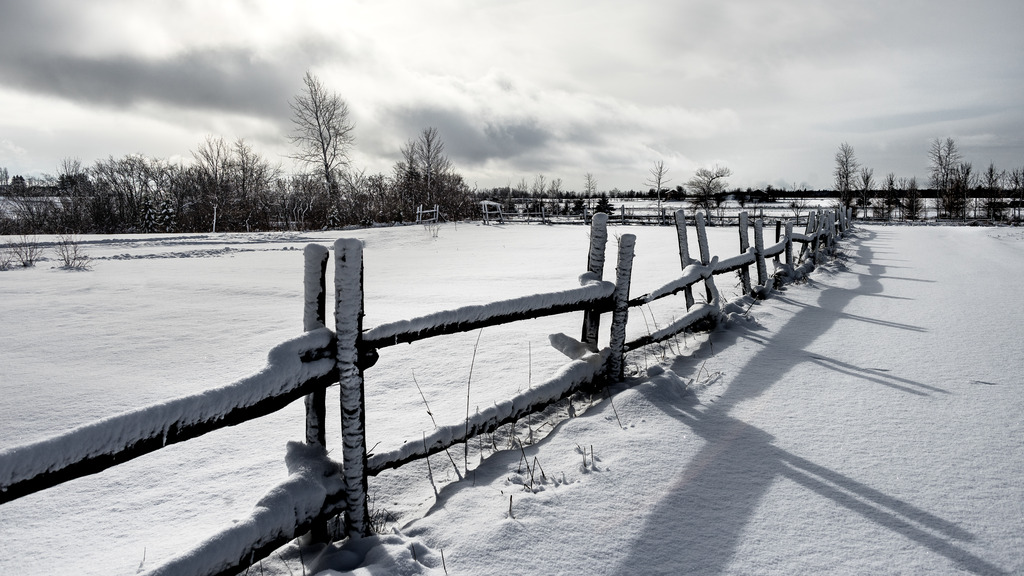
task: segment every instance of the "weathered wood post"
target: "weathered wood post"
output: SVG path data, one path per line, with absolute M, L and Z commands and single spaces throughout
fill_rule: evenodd
M 749 248 L 749 230 L 748 213 L 745 211 L 741 211 L 738 216 L 739 240 L 739 246 L 740 254 L 746 254 Z M 749 266 L 745 265 L 740 268 L 742 290 L 744 294 L 749 294 L 751 290 Z
M 343 239 L 335 241 L 335 288 L 336 292 L 335 325 L 337 340 L 337 365 L 339 370 L 343 470 L 343 479 L 346 495 L 346 533 L 350 536 L 365 536 L 370 534 L 367 494 L 365 422 L 365 413 L 363 368 L 360 362 L 359 346 L 361 338 L 363 315 L 363 277 L 362 244 L 358 239 Z
M 805 235 L 811 236 L 816 226 L 816 213 L 813 211 L 808 212 L 807 221 L 805 228 Z M 802 244 L 798 260 L 802 261 L 806 258 L 806 254 L 811 251 L 811 243 L 807 242 Z
M 836 246 L 836 218 L 838 213 L 830 210 L 825 212 L 826 222 L 826 253 L 830 256 L 834 255 Z
M 326 246 L 315 244 L 308 244 L 304 250 L 305 265 L 304 270 L 304 305 L 303 328 L 306 332 L 325 327 L 326 319 L 326 273 L 330 251 Z M 306 417 L 306 429 L 305 436 L 307 444 L 325 446 L 326 390 L 320 389 L 305 397 Z
M 811 253 L 812 261 L 816 266 L 819 261 L 820 237 L 820 233 L 824 221 L 824 217 L 820 209 L 814 213 L 814 224 L 812 228 L 812 232 Z
M 763 220 L 759 218 L 754 221 L 754 242 L 757 276 L 757 284 L 761 286 L 765 286 L 767 282 L 767 275 L 766 264 L 764 256 L 763 227 Z
M 786 243 L 785 246 L 785 262 L 787 267 L 791 270 L 793 266 L 793 231 L 794 223 L 788 220 L 785 224 Z
M 628 318 L 628 304 L 632 262 L 634 254 L 635 240 L 635 234 L 623 234 L 619 239 L 615 289 L 613 294 L 614 306 L 609 345 L 611 354 L 609 360 L 609 376 L 617 381 L 621 381 L 624 377 L 624 349 L 626 334 L 626 325 Z
M 328 247 L 317 244 L 308 244 L 304 250 L 304 304 L 303 329 L 307 332 L 325 327 L 326 317 L 326 273 L 329 257 Z M 306 414 L 305 427 L 305 440 L 308 445 L 314 445 L 326 448 L 326 389 L 320 388 L 304 398 Z M 322 521 L 312 526 L 309 535 L 310 539 L 315 542 L 328 542 L 330 538 L 327 521 Z
M 695 213 L 695 226 L 697 231 L 700 259 L 702 265 L 707 266 L 710 264 L 710 254 L 703 213 Z M 708 303 L 712 302 L 717 291 L 714 281 L 714 275 L 709 275 L 704 281 Z
M 775 244 L 777 244 L 781 241 L 782 237 L 781 235 L 782 231 L 782 221 L 777 219 L 775 221 Z M 780 254 L 775 254 L 774 261 L 777 266 L 780 262 Z
M 602 279 L 607 240 L 607 225 L 608 215 L 604 213 L 597 213 L 593 217 L 591 229 L 587 271 L 596 274 L 598 279 Z M 597 351 L 600 319 L 600 312 L 589 309 L 584 311 L 584 316 L 581 341 L 592 351 Z
M 686 227 L 685 222 L 685 214 L 684 210 L 678 210 L 673 213 L 677 232 L 681 269 L 685 270 L 685 268 L 693 263 L 689 253 Z M 684 294 L 687 311 L 694 305 L 694 301 L 692 287 L 689 286 L 684 289 Z

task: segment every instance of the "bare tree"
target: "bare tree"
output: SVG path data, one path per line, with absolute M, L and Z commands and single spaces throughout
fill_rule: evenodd
M 732 175 L 730 168 L 715 165 L 712 169 L 700 167 L 686 185 L 691 191 L 695 209 L 699 208 L 705 211 L 709 211 L 713 205 L 719 205 L 727 185 L 726 179 Z
M 307 71 L 304 77 L 304 90 L 291 101 L 293 131 L 290 140 L 298 151 L 291 157 L 309 166 L 315 167 L 315 171 L 325 182 L 334 201 L 338 200 L 339 190 L 336 171 L 347 164 L 349 152 L 354 143 L 353 125 L 349 118 L 348 106 L 338 93 L 328 91 L 316 76 Z
M 548 189 L 549 194 L 553 197 L 556 198 L 560 197 L 562 190 L 562 178 L 553 178 L 550 182 Z
M 205 140 L 192 154 L 200 173 L 202 179 L 200 185 L 203 202 L 212 206 L 211 231 L 216 233 L 221 207 L 228 202 L 230 189 L 229 176 L 231 169 L 231 150 L 222 137 L 207 136 Z
M 1014 219 L 1018 221 L 1021 219 L 1021 206 L 1024 200 L 1024 168 L 1015 168 L 1008 173 L 1007 180 L 1011 197 L 1015 199 L 1014 204 Z
M 981 178 L 984 195 L 982 199 L 983 206 L 987 217 L 996 220 L 1002 220 L 1005 215 L 1005 203 L 1003 197 L 1003 183 L 1007 178 L 1005 171 L 998 171 L 991 161 Z
M 916 220 L 920 217 L 924 207 L 915 176 L 908 178 L 901 178 L 898 185 L 899 189 L 903 191 L 903 200 L 902 204 L 903 218 L 912 220 Z
M 649 172 L 651 177 L 645 183 L 649 185 L 655 189 L 657 197 L 657 206 L 659 221 L 662 222 L 662 212 L 661 208 L 662 200 L 662 190 L 668 184 L 669 180 L 667 176 L 668 169 L 664 166 L 664 161 L 659 160 L 654 162 L 652 167 Z
M 589 172 L 584 175 L 584 192 L 587 197 L 592 197 L 597 191 L 597 179 Z
M 974 172 L 972 162 L 961 162 L 955 165 L 951 173 L 948 189 L 941 200 L 950 219 L 959 217 L 966 221 L 968 214 L 968 204 L 970 191 L 978 185 L 978 175 Z
M 531 193 L 532 197 L 537 198 L 543 197 L 545 193 L 547 188 L 545 175 L 539 173 L 534 179 L 531 189 Z
M 865 166 L 860 168 L 859 175 L 859 192 L 858 205 L 863 211 L 865 219 L 868 216 L 867 211 L 870 206 L 874 196 L 874 170 Z
M 416 152 L 418 164 L 425 182 L 426 198 L 428 204 L 435 203 L 435 190 L 442 177 L 450 171 L 452 166 L 451 162 L 444 153 L 444 144 L 439 135 L 437 128 L 433 127 L 423 129 L 416 144 Z
M 889 172 L 886 176 L 883 185 L 883 197 L 878 199 L 876 203 L 876 215 L 879 208 L 883 218 L 887 220 L 891 220 L 894 210 L 899 206 L 898 184 L 898 180 L 894 172 Z
M 959 203 L 959 199 L 951 197 L 952 193 L 951 188 L 954 182 L 954 175 L 961 160 L 961 156 L 953 138 L 947 138 L 943 141 L 937 138 L 932 141 L 928 154 L 930 165 L 930 186 L 936 190 L 936 207 L 937 213 L 952 213 Z M 945 205 L 947 200 L 954 202 L 952 207 Z
M 855 181 L 859 164 L 856 159 L 854 150 L 852 146 L 845 142 L 840 145 L 835 155 L 834 184 L 834 188 L 839 195 L 839 201 L 842 207 L 848 208 L 852 205 Z
M 261 227 L 269 227 L 274 190 L 274 183 L 281 177 L 281 169 L 279 165 L 273 165 L 241 138 L 234 143 L 232 150 L 230 178 L 238 221 L 243 224 L 247 233 L 255 224 Z

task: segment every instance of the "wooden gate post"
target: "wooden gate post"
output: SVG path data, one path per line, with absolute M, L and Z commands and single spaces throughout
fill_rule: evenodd
M 613 295 L 615 306 L 612 317 L 610 340 L 609 376 L 616 381 L 621 381 L 624 377 L 624 349 L 629 305 L 628 305 L 632 263 L 634 255 L 635 235 L 631 234 L 623 234 L 619 240 L 615 290 Z
M 596 213 L 592 219 L 587 271 L 596 274 L 598 279 L 602 279 L 607 239 L 607 225 L 608 215 L 604 213 Z M 597 351 L 600 319 L 600 312 L 592 309 L 584 310 L 584 316 L 581 340 L 591 351 Z
M 343 479 L 346 495 L 346 532 L 348 536 L 370 536 L 370 527 L 367 496 L 368 485 L 366 472 L 367 462 L 365 431 L 365 413 L 363 369 L 360 360 L 359 347 L 361 339 L 363 315 L 363 277 L 362 244 L 358 239 L 342 239 L 335 241 L 335 288 L 336 292 L 335 323 L 337 342 L 337 366 L 339 371 L 343 469 Z
M 745 211 L 741 211 L 738 216 L 739 240 L 739 250 L 740 254 L 746 254 L 749 248 L 749 228 L 748 213 Z M 741 282 L 743 294 L 747 294 L 751 293 L 750 273 L 748 265 L 743 265 L 740 269 Z
M 685 222 L 685 214 L 684 210 L 676 210 L 674 214 L 679 249 L 681 268 L 683 270 L 693 262 L 689 254 L 687 234 Z M 694 304 L 693 292 L 691 286 L 687 286 L 684 290 L 686 309 L 689 310 Z

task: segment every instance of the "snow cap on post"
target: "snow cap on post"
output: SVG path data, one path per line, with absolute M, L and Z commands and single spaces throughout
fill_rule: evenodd
M 329 251 L 327 247 L 319 244 L 308 244 L 304 249 L 305 264 L 304 269 L 304 293 L 305 297 L 304 310 L 304 331 L 314 330 L 325 326 L 326 310 L 326 270 L 329 257 Z

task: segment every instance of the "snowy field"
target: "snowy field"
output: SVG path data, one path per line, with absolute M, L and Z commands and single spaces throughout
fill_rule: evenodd
M 631 356 L 632 379 L 573 419 L 532 426 L 545 440 L 509 451 L 507 434 L 472 442 L 469 477 L 460 482 L 445 454 L 383 474 L 370 482 L 370 493 L 388 535 L 323 551 L 303 550 L 309 568 L 415 574 L 742 574 L 1019 573 L 1024 565 L 1024 398 L 1020 389 L 1024 234 L 1018 228 L 864 227 L 844 243 L 845 257 L 735 318 L 707 338 L 681 337 L 669 347 Z M 586 264 L 587 229 L 580 226 L 459 226 L 443 226 L 437 238 L 420 227 L 312 234 L 86 237 L 92 271 L 61 271 L 53 261 L 0 273 L 0 449 L 36 440 L 111 414 L 230 382 L 262 368 L 269 348 L 301 331 L 301 247 L 347 235 L 365 240 L 366 327 L 450 307 L 573 287 Z M 269 417 L 166 449 L 117 468 L 0 506 L 0 574 L 129 574 L 155 566 L 248 512 L 265 490 L 285 477 L 284 444 L 303 436 L 303 408 L 297 404 Z M 366 372 L 368 444 L 385 451 L 434 428 L 423 397 L 439 425 L 457 423 L 465 418 L 467 378 L 472 366 L 471 405 L 481 407 L 541 381 L 566 360 L 547 344 L 550 332 L 578 335 L 582 314 L 570 314 L 383 350 L 380 362 Z M 674 228 L 610 228 L 639 235 L 631 294 L 645 293 L 679 274 Z M 680 301 L 631 313 L 630 337 L 652 331 L 683 313 Z M 263 562 L 264 574 L 302 574 L 295 547 Z M 713 255 L 737 253 L 736 228 L 709 229 Z M 328 446 L 339 446 L 336 391 L 328 397 Z M 734 275 L 717 278 L 725 296 L 735 298 Z M 607 270 L 615 265 L 611 242 Z

